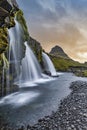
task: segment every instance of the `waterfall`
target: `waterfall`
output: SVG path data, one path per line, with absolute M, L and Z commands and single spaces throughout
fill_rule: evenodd
M 42 54 L 43 60 L 45 71 L 50 72 L 52 76 L 56 76 L 57 74 L 57 73 L 53 64 L 51 60 L 47 54 L 43 52 Z
M 41 72 L 42 74 L 40 66 L 34 54 L 27 43 L 26 41 L 25 43 L 24 43 L 26 47 L 26 51 L 25 56 L 22 61 L 21 69 L 21 73 L 20 80 L 24 82 L 29 81 L 34 81 L 40 78 L 41 78 Z
M 10 73 L 14 76 L 11 76 L 15 79 L 14 82 L 18 84 L 23 83 L 30 81 L 34 81 L 40 78 L 41 78 L 41 74 L 42 74 L 40 66 L 34 54 L 27 43 L 28 42 L 24 42 L 23 37 L 24 39 L 24 35 L 23 30 L 21 26 L 18 22 L 18 21 L 15 20 L 15 24 L 16 23 L 15 27 L 12 28 L 8 30 L 9 34 L 10 41 L 9 54 L 10 71 L 9 73 Z M 26 55 L 23 56 L 22 52 L 23 53 Z M 26 48 L 25 54 L 24 51 Z M 24 49 L 23 47 L 25 47 L 25 49 Z
M 15 27 L 11 28 L 8 30 L 10 43 L 9 46 L 9 56 L 8 60 L 9 58 L 10 67 L 9 74 L 11 74 L 14 79 L 15 75 L 18 79 L 20 72 L 20 65 L 21 59 L 23 56 L 22 52 L 23 54 L 23 43 L 24 45 L 23 38 L 23 30 L 21 26 L 18 22 L 18 21 L 15 20 Z

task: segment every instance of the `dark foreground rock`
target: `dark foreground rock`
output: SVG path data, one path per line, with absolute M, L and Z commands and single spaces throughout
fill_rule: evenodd
M 27 128 L 24 128 L 23 126 L 18 130 L 87 130 L 87 82 L 79 81 L 75 81 L 77 82 L 73 82 L 70 87 L 72 90 L 71 94 L 66 98 L 62 101 L 61 102 L 60 106 L 56 112 L 52 112 L 51 116 L 47 116 L 42 119 L 39 119 L 37 124 L 36 124 L 33 126 L 28 125 Z

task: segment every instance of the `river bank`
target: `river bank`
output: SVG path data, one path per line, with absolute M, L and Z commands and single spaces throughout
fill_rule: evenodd
M 51 116 L 48 116 L 42 119 L 39 119 L 37 124 L 36 124 L 33 126 L 32 127 L 28 125 L 27 130 L 87 130 L 87 82 L 79 81 L 75 81 L 77 82 L 73 82 L 70 87 L 72 90 L 71 94 L 66 98 L 62 101 L 61 102 L 59 109 L 54 113 L 54 111 Z M 21 130 L 24 128 L 22 127 L 20 130 Z

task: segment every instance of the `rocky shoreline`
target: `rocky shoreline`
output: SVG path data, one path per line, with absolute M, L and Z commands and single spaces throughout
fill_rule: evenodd
M 51 116 L 49 116 L 45 117 L 44 119 L 40 119 L 37 124 L 32 127 L 28 126 L 27 130 L 87 130 L 87 82 L 79 81 L 75 81 L 77 82 L 73 82 L 70 87 L 72 90 L 71 94 L 66 98 L 62 101 L 61 102 L 59 109 L 54 113 L 53 112 Z
M 43 119 L 39 119 L 37 124 L 36 124 L 33 126 L 28 125 L 27 128 L 24 128 L 23 126 L 19 129 L 17 130 L 87 130 L 87 82 L 81 81 L 75 81 L 77 82 L 72 82 L 72 85 L 71 83 L 70 89 L 72 89 L 72 91 L 70 95 L 65 98 L 65 99 L 61 101 L 60 106 L 56 112 L 51 112 L 53 113 L 49 116 L 44 117 Z M 14 130 L 9 128 L 7 129 L 5 128 L 5 130 L 6 130 Z M 4 130 L 3 128 L 1 129 L 0 130 Z

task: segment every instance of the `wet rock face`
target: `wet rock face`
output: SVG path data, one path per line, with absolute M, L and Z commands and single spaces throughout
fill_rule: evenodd
M 31 37 L 29 39 L 29 44 L 31 47 L 39 62 L 42 63 L 42 49 L 43 51 L 41 44 L 37 41 Z
M 19 8 L 18 4 L 17 4 L 16 0 L 7 0 L 8 2 L 12 7 Z
M 0 0 L 0 7 L 6 11 L 9 12 L 12 10 L 12 6 L 9 4 L 7 0 Z
M 1 54 L 6 51 L 6 49 L 8 46 L 8 41 L 7 28 L 9 28 L 15 26 L 14 17 L 15 11 L 18 10 L 18 6 L 15 0 L 0 0 L 0 54 Z
M 7 11 L 9 12 L 13 9 L 11 8 L 19 8 L 18 4 L 17 4 L 16 0 L 0 0 L 0 7 L 1 7 Z
M 5 18 L 9 16 L 9 14 L 12 9 L 11 5 L 5 0 L 0 0 L 0 27 L 4 27 L 3 26 L 5 23 Z
M 6 28 L 13 27 L 15 24 L 13 18 L 15 13 L 18 9 L 18 6 L 15 0 L 0 0 L 0 27 L 8 27 Z

